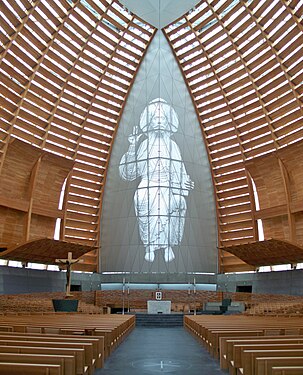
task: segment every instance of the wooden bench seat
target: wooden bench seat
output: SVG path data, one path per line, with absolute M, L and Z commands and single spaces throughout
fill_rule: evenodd
M 288 350 L 286 351 L 292 350 L 294 351 L 303 349 L 303 343 L 271 343 L 265 344 L 258 344 L 250 345 L 252 344 L 240 345 L 233 345 L 233 358 L 229 363 L 230 375 L 236 375 L 236 369 L 240 368 L 244 368 L 245 354 L 244 356 L 243 351 L 251 350 L 255 350 L 257 351 L 261 350 L 268 351 L 272 351 L 276 352 L 279 351 Z
M 209 353 L 215 357 L 215 358 L 219 358 L 219 346 L 220 338 L 223 337 L 232 337 L 236 335 L 237 337 L 246 336 L 263 336 L 264 334 L 263 330 L 237 330 L 234 329 L 230 330 L 217 330 L 209 331 L 207 342 L 207 346 Z
M 285 356 L 287 357 L 268 357 L 256 358 L 255 374 L 253 375 L 273 375 L 273 368 L 276 367 L 284 366 L 288 367 L 288 368 L 290 372 L 290 367 L 295 366 L 303 367 L 303 356 L 295 356 L 295 355 L 291 357 Z M 303 374 L 302 370 L 301 372 L 297 372 L 297 374 L 301 375 Z
M 77 349 L 84 349 L 84 364 L 83 373 L 87 373 L 87 371 L 92 372 L 95 368 L 93 365 L 93 355 L 92 344 L 88 343 L 74 342 L 65 342 L 53 340 L 54 341 L 43 340 L 39 341 L 37 340 L 33 340 L 27 339 L 29 340 L 9 339 L 0 340 L 0 346 L 11 346 L 15 347 L 22 346 L 22 347 L 26 346 L 30 347 L 47 348 L 55 348 L 64 349 L 68 348 Z
M 274 346 L 279 344 L 283 345 L 294 344 L 303 344 L 303 336 L 264 336 L 260 337 L 242 337 L 244 338 L 236 337 L 237 338 L 221 337 L 220 340 L 220 365 L 221 369 L 227 369 L 231 361 L 233 361 L 235 367 L 242 367 L 238 365 L 238 352 L 241 347 L 246 347 L 247 350 L 248 346 L 252 348 L 256 345 Z M 234 350 L 238 349 L 238 351 Z
M 42 333 L 63 334 L 86 335 L 89 331 L 90 335 L 104 336 L 105 342 L 105 357 L 107 357 L 122 341 L 135 326 L 135 316 L 109 316 L 111 317 L 99 315 L 97 317 L 90 315 L 78 314 L 71 314 L 69 317 L 67 314 L 51 315 L 46 316 L 41 314 L 32 316 L 25 315 L 16 317 L 17 316 L 6 316 L 2 318 L 11 326 L 14 332 L 31 333 Z
M 241 359 L 243 367 L 238 369 L 238 373 L 245 375 L 256 375 L 256 358 L 267 357 L 299 357 L 303 356 L 303 349 L 285 349 L 275 350 L 271 349 L 267 350 L 263 350 L 243 350 L 242 353 L 242 359 Z
M 0 375 L 60 375 L 61 371 L 60 365 L 40 364 L 19 363 L 9 362 L 2 362 L 0 365 Z
M 247 331 L 246 336 L 250 335 L 269 336 L 275 335 L 277 336 L 296 333 L 302 334 L 303 330 L 303 323 L 301 319 L 297 318 L 279 318 L 267 317 L 227 316 L 222 317 L 212 316 L 185 316 L 184 321 L 185 327 L 192 333 L 201 340 L 212 355 L 217 358 L 220 352 L 220 344 L 219 346 L 220 337 L 229 337 L 243 336 L 246 334 L 240 333 Z M 249 331 L 260 331 L 262 332 L 249 334 Z
M 41 347 L 21 346 L 20 345 L 16 346 L 0 345 L 0 353 L 9 353 L 32 354 L 42 354 L 40 355 L 46 354 L 60 356 L 64 355 L 73 356 L 75 359 L 76 375 L 89 375 L 88 366 L 85 366 L 84 355 L 84 349 L 80 348 L 65 348 L 49 347 L 45 346 Z
M 131 315 L 105 315 L 73 314 L 68 313 L 56 314 L 10 315 L 5 315 L 1 316 L 0 336 L 0 353 L 20 359 L 23 354 L 25 359 L 31 357 L 41 358 L 48 355 L 58 357 L 69 356 L 73 357 L 75 370 L 73 371 L 67 365 L 67 371 L 63 361 L 60 372 L 64 375 L 92 375 L 96 368 L 103 367 L 104 361 L 132 330 L 135 326 L 135 316 Z
M 302 375 L 303 373 L 303 366 L 276 366 L 272 367 L 272 375 Z
M 58 335 L 50 334 L 50 335 L 35 333 L 29 334 L 25 333 L 13 332 L 3 333 L 5 332 L 0 332 L 0 340 L 6 339 L 31 340 L 31 339 L 35 340 L 52 341 L 69 342 L 69 341 L 81 343 L 87 343 L 92 344 L 92 354 L 88 355 L 90 359 L 91 357 L 95 368 L 103 367 L 104 359 L 104 338 L 97 336 L 85 336 L 63 335 Z
M 45 364 L 60 365 L 60 375 L 76 375 L 75 357 L 71 356 L 63 355 L 57 356 L 59 355 L 39 354 L 35 354 L 13 353 L 4 353 L 0 352 L 0 362 L 26 363 Z

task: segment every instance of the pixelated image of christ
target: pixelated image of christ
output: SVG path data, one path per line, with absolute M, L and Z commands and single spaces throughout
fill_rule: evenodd
M 150 102 L 141 114 L 139 126 L 135 125 L 132 134 L 128 137 L 129 147 L 126 153 L 122 156 L 119 167 L 120 175 L 122 179 L 129 181 L 140 179 L 139 183 L 134 195 L 134 206 L 139 228 L 140 237 L 145 249 L 145 261 L 154 262 L 156 251 L 162 251 L 165 262 L 170 262 L 175 258 L 174 247 L 180 244 L 183 236 L 186 211 L 187 207 L 185 198 L 194 187 L 194 184 L 187 172 L 181 156 L 179 147 L 171 137 L 178 129 L 179 122 L 177 114 L 171 105 L 159 98 Z

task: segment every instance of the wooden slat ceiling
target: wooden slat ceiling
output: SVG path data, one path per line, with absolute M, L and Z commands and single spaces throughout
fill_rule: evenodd
M 203 0 L 194 9 L 163 29 L 181 69 L 194 103 L 208 152 L 217 204 L 218 230 L 218 243 L 220 248 L 249 243 L 258 240 L 256 221 L 254 217 L 255 206 L 252 182 L 244 163 L 257 157 L 276 150 L 303 139 L 303 28 L 302 23 L 303 1 L 263 0 Z M 234 258 L 234 268 L 231 254 L 225 255 L 222 251 L 221 270 L 242 270 L 238 259 Z M 243 264 L 243 270 L 248 268 Z
M 74 166 L 67 180 L 63 208 L 67 213 L 61 229 L 61 240 L 95 247 L 99 245 L 99 225 L 104 181 L 114 136 L 129 91 L 139 66 L 150 42 L 155 33 L 155 28 L 129 12 L 117 0 L 17 0 L 12 2 L 4 0 L 0 4 L 0 173 L 6 153 L 10 138 L 18 138 L 37 147 L 59 155 L 74 161 Z M 97 261 L 97 253 L 91 253 L 92 259 L 87 258 L 90 264 L 93 258 L 96 270 Z
M 100 245 L 99 230 L 103 189 L 111 149 L 123 108 L 138 68 L 155 33 L 156 29 L 128 11 L 115 0 L 2 0 L 0 5 L 0 171 L 4 161 L 10 137 L 18 138 L 35 146 L 75 161 L 74 167 L 67 180 L 63 208 L 67 213 L 61 229 L 61 240 L 96 246 Z M 258 237 L 252 181 L 245 167 L 247 161 L 279 149 L 303 139 L 303 98 L 303 4 L 302 0 L 202 0 L 194 9 L 163 29 L 182 71 L 195 107 L 207 149 L 212 173 L 217 207 L 219 249 L 256 241 Z M 247 269 L 247 265 L 237 258 L 222 251 L 221 266 L 225 271 Z M 87 263 L 97 262 L 97 254 L 93 252 Z
M 287 264 L 294 264 L 298 263 L 303 262 L 303 248 L 292 243 L 275 239 L 268 239 L 270 240 L 259 241 L 244 245 L 237 245 L 229 247 L 228 251 L 236 256 L 248 264 L 255 267 L 276 265 Z
M 55 259 L 66 259 L 68 255 L 68 252 L 72 252 L 73 259 L 78 259 L 84 254 L 92 250 L 90 246 L 87 246 L 68 242 L 45 238 L 39 239 L 20 244 L 14 248 L 10 248 L 0 253 L 1 259 L 13 259 L 17 261 L 26 262 L 32 262 L 46 264 L 57 264 Z

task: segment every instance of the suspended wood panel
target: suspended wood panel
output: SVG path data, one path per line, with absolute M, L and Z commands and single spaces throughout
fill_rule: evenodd
M 77 244 L 73 244 L 68 242 L 55 240 L 53 239 L 42 238 L 20 244 L 14 247 L 10 248 L 5 251 L 0 252 L 0 259 L 12 259 L 16 261 L 25 262 L 32 262 L 46 264 L 56 264 L 56 259 L 66 259 L 68 255 L 68 252 L 72 252 L 73 258 L 76 259 L 81 257 L 82 255 L 91 250 L 91 248 L 89 247 Z M 76 269 L 76 263 L 73 269 Z
M 233 254 L 249 265 L 256 267 L 265 266 L 287 264 L 294 264 L 298 263 L 303 262 L 303 247 L 293 244 L 289 242 L 275 239 L 268 239 L 270 240 L 261 241 L 248 244 L 242 246 L 240 245 L 234 246 L 224 250 Z

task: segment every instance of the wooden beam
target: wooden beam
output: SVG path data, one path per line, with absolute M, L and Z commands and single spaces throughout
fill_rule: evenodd
M 25 213 L 28 212 L 30 203 L 29 200 L 19 199 L 5 198 L 7 197 L 0 196 L 0 206 L 1 206 L 13 209 L 18 211 L 25 212 Z
M 285 165 L 280 158 L 278 158 L 279 164 L 279 166 L 281 171 L 285 193 L 287 205 L 288 227 L 289 225 L 289 240 L 294 243 L 298 242 L 297 241 L 296 230 L 295 216 L 291 211 L 291 199 L 290 184 L 289 175 Z
M 28 211 L 25 217 L 24 234 L 24 242 L 25 242 L 29 241 L 31 224 L 32 214 L 34 195 L 37 179 L 37 177 L 41 163 L 42 155 L 40 155 L 40 156 L 36 162 L 31 172 L 29 184 L 28 188 L 29 206 Z
M 287 69 L 284 65 L 283 61 L 280 57 L 277 50 L 276 49 L 273 42 L 270 39 L 264 28 L 260 24 L 259 20 L 258 19 L 254 13 L 249 7 L 248 2 L 245 0 L 240 0 L 240 3 L 244 6 L 251 17 L 254 21 L 260 31 L 266 42 L 270 47 L 272 53 L 275 57 L 280 66 L 282 72 L 283 72 L 284 76 L 288 83 L 293 93 L 293 95 L 302 114 L 303 114 L 302 102 L 300 100 L 300 94 L 297 90 L 295 85 L 293 84 L 291 75 L 290 77 Z
M 277 206 L 260 210 L 255 212 L 254 215 L 255 219 L 267 219 L 280 216 L 288 216 L 287 205 L 279 205 L 281 206 Z

